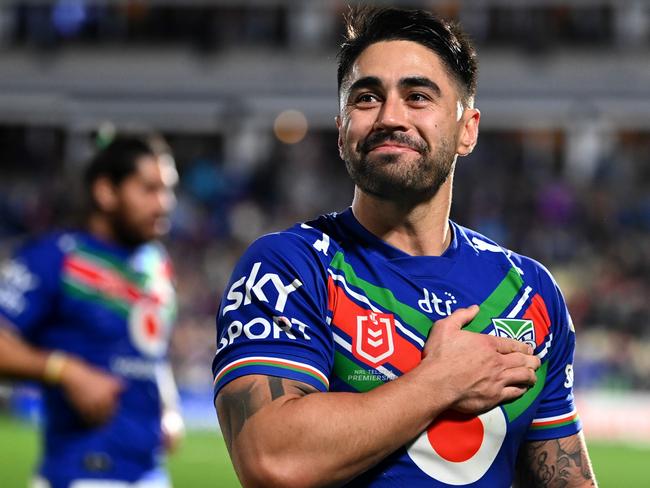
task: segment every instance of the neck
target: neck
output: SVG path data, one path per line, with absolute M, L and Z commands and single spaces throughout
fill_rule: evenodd
M 419 256 L 438 256 L 444 253 L 452 240 L 452 232 L 448 223 L 450 211 L 453 180 L 453 172 L 448 178 L 435 195 L 429 200 L 413 204 L 385 200 L 363 192 L 357 186 L 352 206 L 353 212 L 358 221 L 369 231 L 386 242 L 410 255 Z
M 95 237 L 103 241 L 115 244 L 120 244 L 120 242 L 111 223 L 108 221 L 107 217 L 96 212 L 93 212 L 88 218 L 86 225 L 88 232 Z

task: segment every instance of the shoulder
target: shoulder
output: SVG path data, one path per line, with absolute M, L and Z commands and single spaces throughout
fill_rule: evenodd
M 246 251 L 245 256 L 253 256 L 266 257 L 297 265 L 301 263 L 311 263 L 318 266 L 327 266 L 340 246 L 336 241 L 335 234 L 335 214 L 329 214 L 310 221 L 296 224 L 285 230 L 264 235 L 253 242 Z
M 503 246 L 480 233 L 468 228 L 455 224 L 454 227 L 458 233 L 459 245 L 468 247 L 474 255 L 482 259 L 491 261 L 500 266 L 506 268 L 513 268 L 528 282 L 533 282 L 543 287 L 557 287 L 556 283 L 548 269 L 540 262 L 532 258 L 513 251 Z
M 157 266 L 161 264 L 164 265 L 171 265 L 171 258 L 166 248 L 162 242 L 158 241 L 150 241 L 138 247 L 131 256 L 130 259 L 135 262 L 142 261 L 148 262 Z
M 516 269 L 515 279 L 523 291 L 524 295 L 528 297 L 528 315 L 534 315 L 556 335 L 562 335 L 574 330 L 564 297 L 556 281 L 550 271 L 540 262 L 530 257 L 512 251 L 498 244 L 477 232 L 458 226 L 460 237 L 477 257 L 483 260 L 489 260 L 495 263 L 503 269 Z
M 16 261 L 27 263 L 31 267 L 45 267 L 49 269 L 60 265 L 65 255 L 78 247 L 79 238 L 79 234 L 75 232 L 54 232 L 26 240 L 17 250 L 14 257 Z
M 68 244 L 65 233 L 53 233 L 30 239 L 24 242 L 16 250 L 12 257 L 0 264 L 0 311 L 4 310 L 14 323 L 22 323 L 24 317 L 33 316 L 33 310 L 39 308 L 42 302 L 56 293 L 60 281 L 62 264 Z

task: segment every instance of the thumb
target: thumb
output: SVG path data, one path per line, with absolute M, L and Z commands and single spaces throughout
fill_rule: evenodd
M 460 330 L 461 328 L 475 318 L 479 311 L 480 311 L 480 307 L 477 305 L 473 305 L 466 308 L 460 308 L 454 311 L 452 314 L 445 318 L 436 322 L 436 325 L 441 324 L 448 324 L 451 328 L 452 326 Z

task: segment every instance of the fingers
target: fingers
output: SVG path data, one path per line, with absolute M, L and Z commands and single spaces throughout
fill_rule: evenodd
M 478 305 L 472 305 L 469 307 L 456 309 L 452 314 L 445 318 L 435 322 L 436 327 L 443 324 L 455 327 L 460 330 L 461 328 L 475 318 L 478 313 L 480 309 Z
M 514 339 L 511 339 L 499 337 L 494 337 L 497 352 L 504 354 L 516 353 L 516 352 L 528 355 L 533 355 L 533 348 L 529 345 Z
M 508 386 L 503 388 L 502 393 L 502 398 L 503 396 L 502 402 L 507 402 L 515 400 L 519 398 L 527 392 L 529 388 L 525 385 L 514 385 Z
M 517 368 L 527 368 L 532 370 L 536 370 L 542 365 L 540 360 L 537 356 L 526 354 L 528 353 L 513 352 L 515 353 L 502 354 L 501 359 L 504 369 Z
M 117 393 L 91 399 L 85 404 L 79 405 L 80 413 L 84 420 L 90 425 L 100 425 L 108 422 L 115 413 L 119 405 L 119 401 Z
M 118 395 L 125 389 L 125 385 L 123 381 L 118 377 L 113 376 L 109 376 L 112 383 L 110 390 L 114 396 Z
M 76 393 L 76 397 L 72 400 L 76 405 L 83 419 L 90 425 L 100 425 L 108 422 L 118 408 L 120 395 L 125 386 L 118 378 L 99 371 L 89 369 L 90 377 L 92 381 L 84 384 Z
M 505 385 L 510 386 L 514 385 L 530 387 L 534 386 L 537 381 L 535 370 L 527 367 L 519 367 L 513 368 L 504 371 L 504 381 Z

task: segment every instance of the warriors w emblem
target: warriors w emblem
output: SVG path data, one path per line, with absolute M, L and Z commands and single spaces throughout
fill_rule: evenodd
M 357 330 L 355 341 L 355 345 L 353 353 L 355 357 L 365 362 L 369 362 L 374 366 L 378 366 L 394 353 L 394 341 L 393 337 L 394 323 L 394 319 L 392 314 L 377 313 L 371 312 L 367 315 L 361 316 L 357 316 Z
M 492 318 L 496 336 L 514 339 L 530 345 L 534 349 L 536 348 L 535 333 L 534 325 L 532 320 L 524 319 Z

